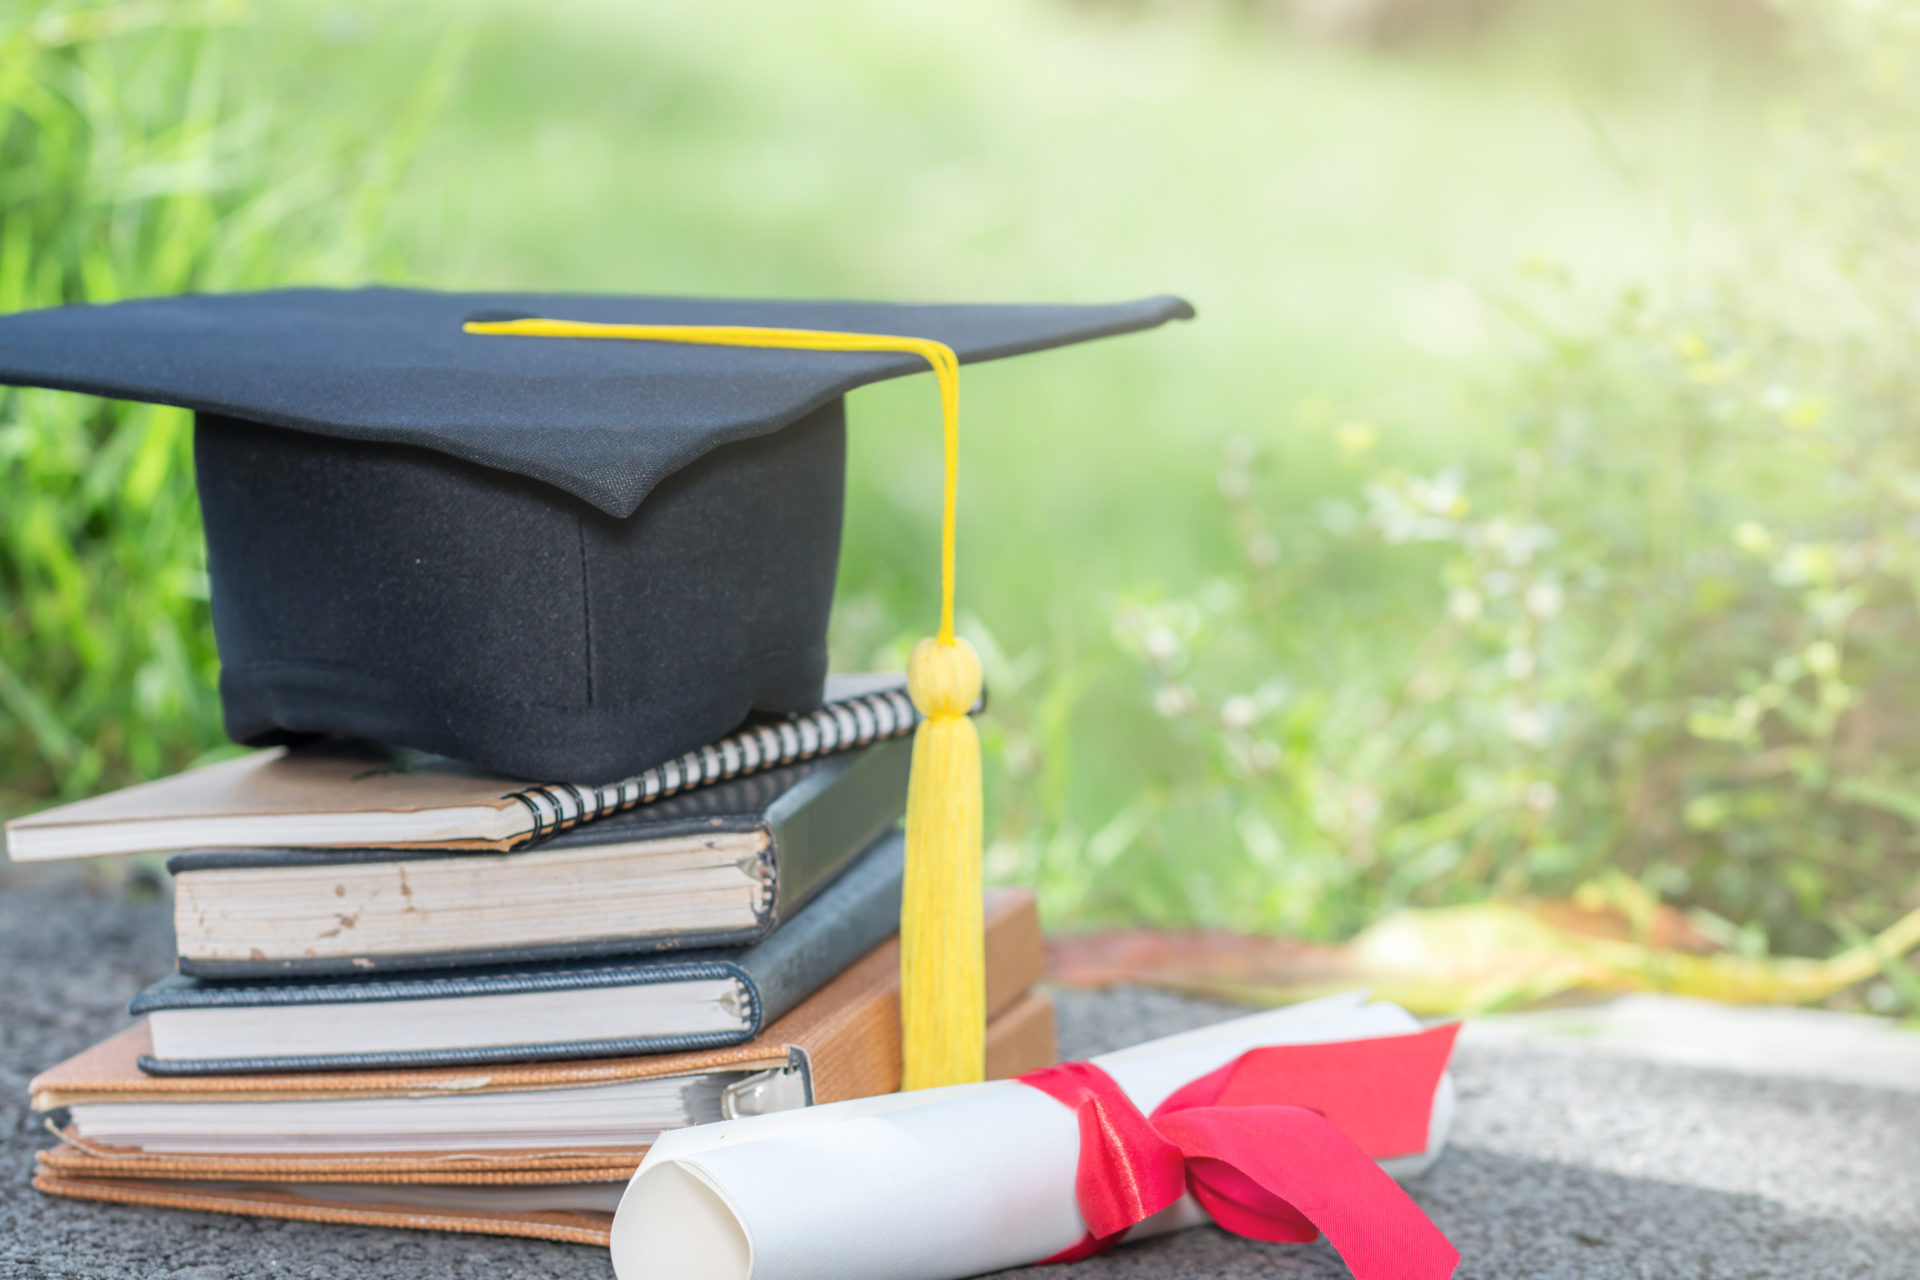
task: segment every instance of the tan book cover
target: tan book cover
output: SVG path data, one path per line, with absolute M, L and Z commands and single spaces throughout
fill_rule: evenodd
M 607 1184 L 609 1205 L 645 1154 L 644 1148 L 623 1153 L 612 1163 L 565 1164 L 567 1153 L 527 1153 L 524 1166 L 448 1173 L 444 1168 L 421 1168 L 422 1161 L 376 1157 L 356 1166 L 335 1157 L 322 1169 L 311 1162 L 269 1162 L 201 1157 L 147 1159 L 136 1176 L 116 1158 L 102 1159 L 69 1147 L 43 1153 L 32 1185 L 46 1194 L 131 1205 L 285 1218 L 317 1222 L 518 1236 L 606 1247 L 610 1239 L 611 1210 L 405 1204 L 394 1202 L 415 1186 L 443 1194 L 463 1188 L 489 1190 L 538 1185 L 578 1188 L 585 1184 Z M 1049 998 L 1030 990 L 989 1022 L 987 1048 L 988 1078 L 1007 1078 L 1053 1063 L 1056 1053 L 1054 1014 Z M 896 1037 L 889 1088 L 897 1088 L 899 1075 Z M 329 1199 L 335 1188 L 352 1188 L 353 1200 Z
M 91 1102 L 295 1100 L 552 1089 L 719 1071 L 751 1071 L 786 1066 L 797 1049 L 808 1061 L 816 1103 L 894 1091 L 899 1086 L 898 943 L 891 941 L 873 951 L 751 1043 L 722 1050 L 484 1068 L 173 1077 L 145 1076 L 135 1064 L 148 1045 L 145 1023 L 136 1024 L 41 1074 L 31 1084 L 34 1107 L 42 1111 Z M 174 1155 L 87 1144 L 69 1129 L 57 1147 L 40 1153 L 35 1187 L 55 1195 L 309 1219 L 532 1235 L 552 1239 L 603 1242 L 607 1223 L 580 1212 L 559 1210 L 513 1213 L 331 1200 L 286 1189 L 325 1184 L 495 1188 L 625 1182 L 646 1148 L 312 1155 Z M 1023 1073 L 1054 1060 L 1052 1003 L 1031 988 L 1044 972 L 1044 950 L 1033 897 L 1023 890 L 993 890 L 987 900 L 988 1071 L 995 1078 Z
M 23 861 L 199 847 L 272 846 L 295 843 L 300 827 L 328 830 L 319 845 L 382 844 L 504 848 L 526 836 L 528 815 L 513 796 L 524 784 L 443 760 L 404 768 L 373 751 L 344 746 L 336 749 L 265 750 L 35 813 L 6 823 L 9 857 Z
M 627 779 L 598 785 L 529 782 L 492 774 L 447 758 L 348 742 L 266 750 L 13 819 L 5 824 L 7 854 L 17 862 L 195 849 L 382 847 L 504 850 L 589 819 L 726 779 L 911 733 L 916 717 L 899 676 L 830 676 L 823 709 L 788 719 L 750 725 L 720 741 Z
M 33 1186 L 44 1193 L 70 1198 L 148 1207 L 271 1217 L 326 1223 L 516 1236 L 606 1247 L 610 1241 L 611 1213 L 553 1210 L 499 1212 L 475 1209 L 428 1209 L 394 1204 L 335 1202 L 269 1187 L 234 1187 L 229 1184 L 198 1184 L 65 1176 L 44 1171 L 35 1176 Z

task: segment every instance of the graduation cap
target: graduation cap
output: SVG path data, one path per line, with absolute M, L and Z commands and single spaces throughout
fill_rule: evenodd
M 947 905 L 978 901 L 979 762 L 967 711 L 979 693 L 978 662 L 952 632 L 958 365 L 1149 328 L 1194 313 L 1171 296 L 1103 306 L 937 306 L 365 289 L 184 296 L 0 315 L 0 381 L 185 407 L 196 412 L 195 448 L 227 731 L 239 742 L 263 744 L 332 732 L 417 747 L 537 779 L 595 782 L 631 775 L 725 735 L 753 711 L 805 711 L 820 703 L 844 489 L 844 393 L 864 384 L 932 368 L 941 386 L 946 464 L 940 627 L 912 659 L 909 688 L 922 714 L 911 790 L 903 990 L 909 1024 L 939 1005 L 938 1031 L 907 1029 L 909 1085 L 978 1077 L 978 1043 L 952 1029 L 974 1015 L 940 994 L 978 984 L 978 921 Z

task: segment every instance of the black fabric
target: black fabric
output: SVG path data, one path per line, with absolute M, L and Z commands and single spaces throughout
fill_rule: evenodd
M 781 432 L 720 447 L 662 483 L 639 512 L 618 520 L 542 484 L 408 446 L 335 439 L 199 414 L 195 439 L 227 729 L 237 741 L 262 745 L 320 732 L 367 737 L 459 757 L 505 773 L 548 781 L 603 782 L 630 775 L 725 735 L 753 711 L 795 711 L 819 706 L 826 667 L 825 635 L 838 558 L 845 454 L 843 403 L 836 399 Z
M 918 356 L 465 334 L 467 320 L 533 315 L 597 322 L 748 325 L 841 330 L 935 338 L 971 362 L 1154 326 L 1193 313 L 1176 297 L 1101 306 L 927 306 L 360 289 L 165 298 L 0 315 L 0 381 L 184 406 L 197 412 L 196 445 L 227 729 L 238 741 L 261 744 L 336 733 L 420 748 L 544 782 L 604 782 L 631 775 L 725 735 L 753 711 L 807 711 L 821 702 L 827 620 L 837 564 L 844 482 L 843 393 L 866 382 L 925 370 Z
M 1103 306 L 947 306 L 532 294 L 454 294 L 388 289 L 183 296 L 0 315 L 0 383 L 52 387 L 168 404 L 341 438 L 412 444 L 558 486 L 615 517 L 630 515 L 661 481 L 716 446 L 777 430 L 860 385 L 927 369 L 918 356 L 709 347 L 662 343 L 468 335 L 460 328 L 467 320 L 528 315 L 601 322 L 757 325 L 857 331 L 937 338 L 970 363 L 1151 327 L 1193 314 L 1187 303 L 1171 296 Z

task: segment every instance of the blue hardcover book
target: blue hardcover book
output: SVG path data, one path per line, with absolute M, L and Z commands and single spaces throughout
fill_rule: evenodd
M 480 967 L 750 945 L 767 937 L 902 816 L 912 744 L 898 739 L 742 776 L 578 825 L 528 847 L 507 852 L 485 850 L 264 848 L 199 850 L 172 857 L 178 969 L 185 974 L 214 980 L 317 977 Z
M 766 939 L 751 947 L 664 954 L 611 962 L 567 962 L 453 970 L 411 977 L 353 976 L 304 982 L 212 981 L 174 974 L 135 997 L 129 1012 L 148 1017 L 154 1052 L 139 1059 L 142 1070 L 161 1075 L 454 1066 L 709 1049 L 744 1043 L 898 929 L 903 861 L 903 836 L 893 829 L 876 840 L 849 869 Z

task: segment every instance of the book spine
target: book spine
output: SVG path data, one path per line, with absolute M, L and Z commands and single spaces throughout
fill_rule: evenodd
M 774 1021 L 898 931 L 904 864 L 904 837 L 898 829 L 884 833 L 826 891 L 735 961 L 740 969 L 751 979 L 764 1023 Z
M 765 915 L 769 929 L 788 918 L 851 864 L 904 815 L 912 750 L 907 740 L 895 740 L 817 768 L 814 774 L 783 794 L 764 811 L 776 865 Z
M 531 816 L 531 840 L 540 840 L 590 819 L 625 811 L 699 786 L 912 733 L 919 715 L 904 691 L 889 690 L 828 704 L 817 711 L 786 720 L 750 726 L 727 737 L 630 778 L 602 785 L 548 784 L 525 788 L 502 797 L 525 806 Z

